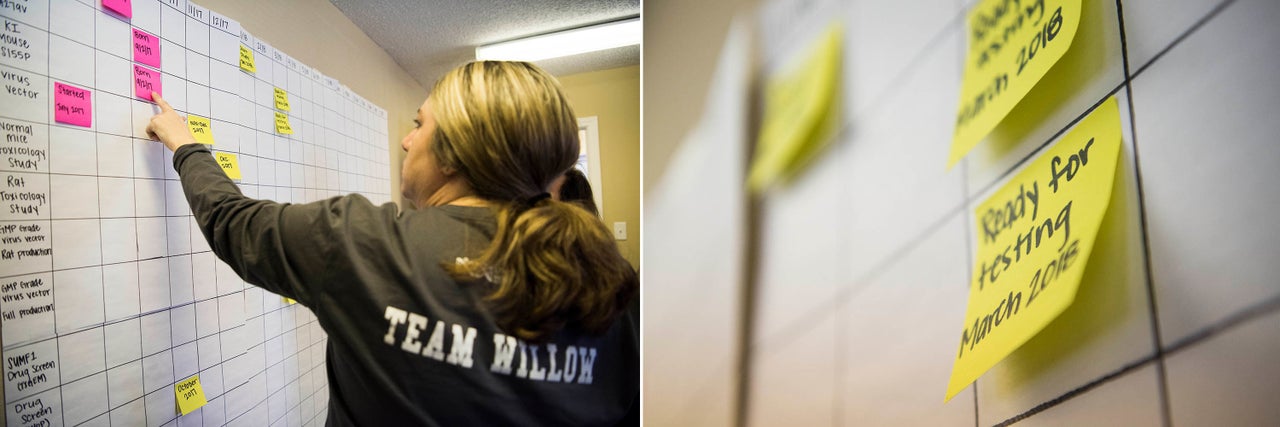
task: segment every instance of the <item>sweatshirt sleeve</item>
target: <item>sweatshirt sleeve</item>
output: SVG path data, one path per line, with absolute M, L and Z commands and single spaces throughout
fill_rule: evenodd
M 353 207 L 374 215 L 378 209 L 359 196 L 338 197 L 306 204 L 283 204 L 268 200 L 256 200 L 244 196 L 234 182 L 225 175 L 206 147 L 200 144 L 191 144 L 180 147 L 174 154 L 174 167 L 179 173 L 186 197 L 202 233 L 217 256 L 232 267 L 241 278 L 252 284 L 310 306 L 326 284 L 332 281 L 328 274 L 342 243 L 350 241 L 351 211 Z

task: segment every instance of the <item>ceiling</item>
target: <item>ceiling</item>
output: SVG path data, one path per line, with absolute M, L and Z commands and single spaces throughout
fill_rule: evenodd
M 440 75 L 457 66 L 474 59 L 474 50 L 477 46 L 633 17 L 640 14 L 640 0 L 441 0 L 428 2 L 412 0 L 329 0 L 423 86 L 430 87 Z M 536 62 L 549 72 L 558 76 L 640 64 L 640 46 L 630 46 Z

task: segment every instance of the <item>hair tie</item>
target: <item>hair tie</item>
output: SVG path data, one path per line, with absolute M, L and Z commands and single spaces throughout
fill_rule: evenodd
M 526 199 L 525 199 L 523 204 L 527 207 L 534 207 L 538 203 L 542 201 L 550 198 L 550 194 L 547 192 L 543 192 Z

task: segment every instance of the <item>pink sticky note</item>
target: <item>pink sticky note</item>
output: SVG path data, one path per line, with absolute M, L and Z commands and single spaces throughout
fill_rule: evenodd
M 55 121 L 85 127 L 91 127 L 92 119 L 91 91 L 55 81 L 54 94 Z
M 146 100 L 153 101 L 151 93 L 155 92 L 163 96 L 161 81 L 161 75 L 159 71 L 135 64 L 134 69 L 135 94 L 138 98 Z
M 121 15 L 128 19 L 132 17 L 131 0 L 102 0 L 102 5 L 108 9 Z
M 161 66 L 159 39 L 158 37 L 133 27 L 133 50 L 134 61 L 149 65 L 158 68 Z

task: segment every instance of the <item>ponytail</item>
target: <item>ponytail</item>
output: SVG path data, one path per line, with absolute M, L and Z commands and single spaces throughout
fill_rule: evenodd
M 639 286 L 637 273 L 620 254 L 607 227 L 596 216 L 575 204 L 542 199 L 528 207 L 514 202 L 497 208 L 498 229 L 489 246 L 479 257 L 462 264 L 445 264 L 445 268 L 459 278 L 486 277 L 493 287 L 487 296 L 500 327 L 525 341 L 540 342 L 567 324 L 577 324 L 589 333 L 603 334 L 637 295 Z
M 578 205 L 546 199 L 545 192 L 551 182 L 573 166 L 580 152 L 576 117 L 556 78 L 531 63 L 477 60 L 446 73 L 433 88 L 428 103 L 435 119 L 431 150 L 442 169 L 453 169 L 464 177 L 475 195 L 494 204 L 498 230 L 485 251 L 463 264 L 444 264 L 445 269 L 462 281 L 483 277 L 493 286 L 486 297 L 501 329 L 526 341 L 540 342 L 570 323 L 590 333 L 603 333 L 638 294 L 638 275 L 620 254 L 609 230 L 601 220 Z

